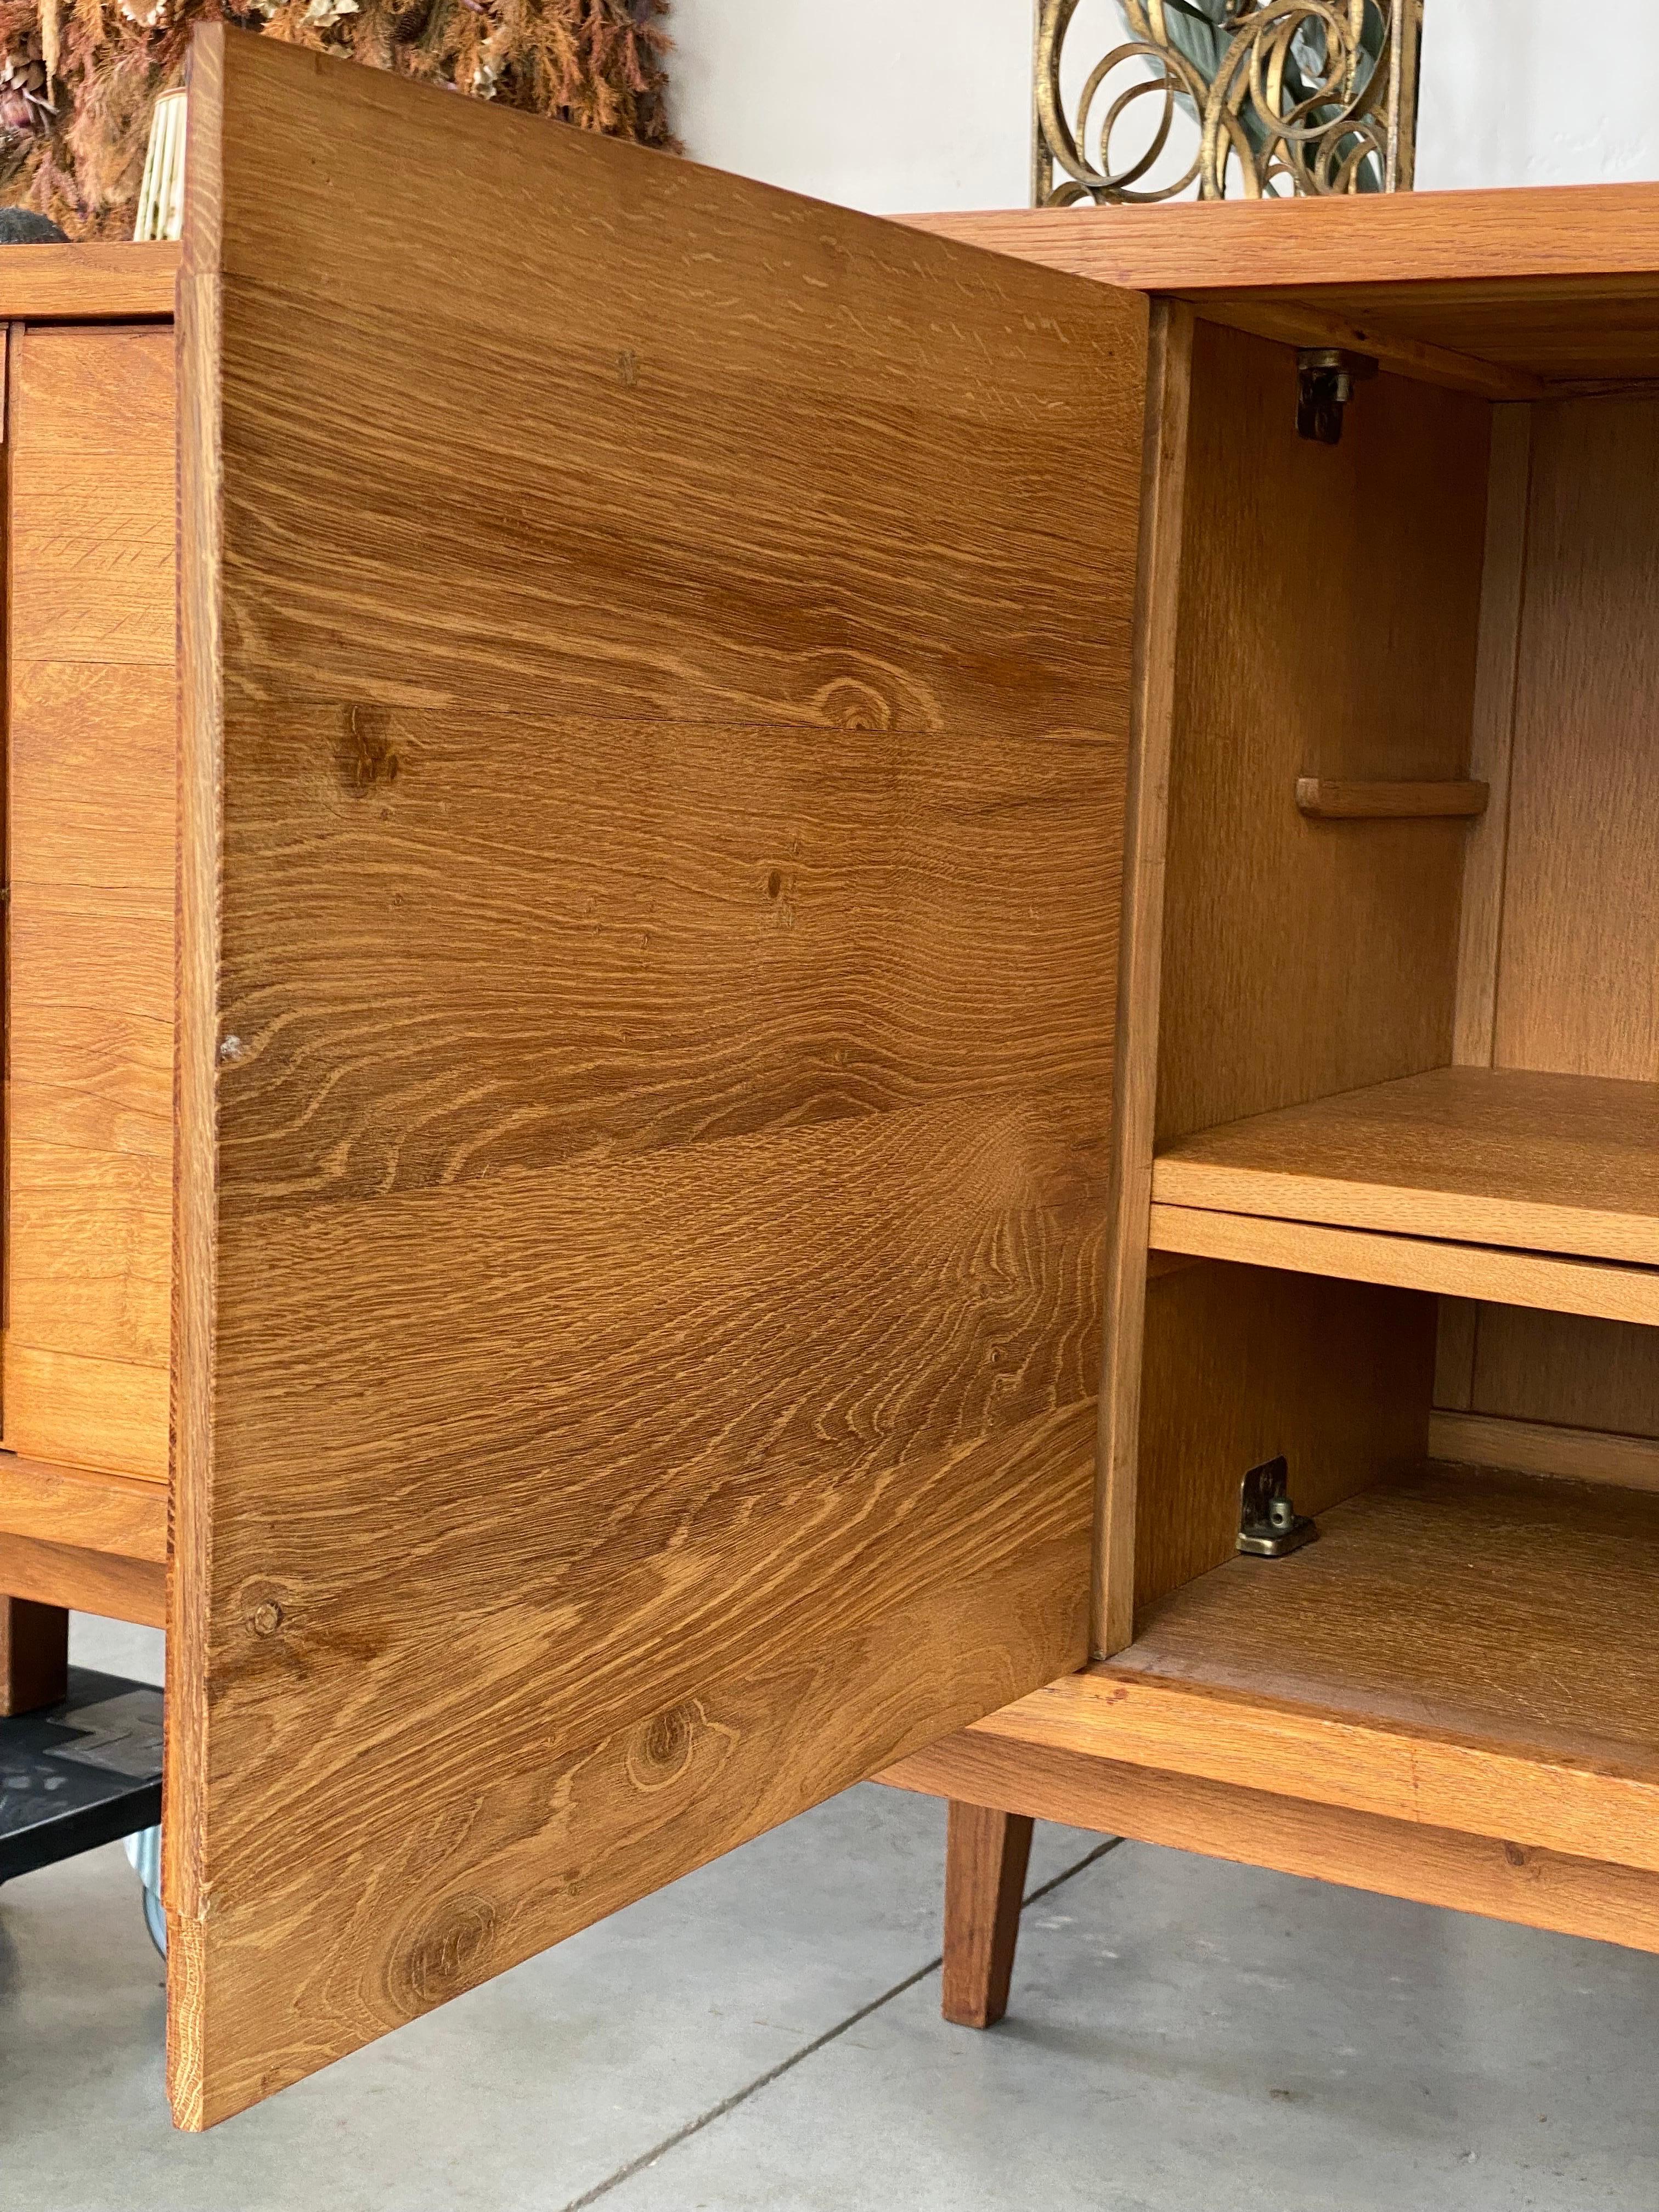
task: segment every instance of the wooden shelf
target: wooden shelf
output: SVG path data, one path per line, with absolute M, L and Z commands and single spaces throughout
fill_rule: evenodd
M 1156 1202 L 1659 1267 L 1659 1084 L 1480 1068 L 1446 1068 L 1225 1124 L 1179 1141 L 1157 1160 L 1152 1183 Z
M 1206 1259 L 1421 1291 L 1428 1293 L 1659 1327 L 1659 1269 L 1362 1230 L 1352 1230 L 1242 1213 L 1156 1204 L 1151 1208 L 1150 1238 L 1153 1256 Z
M 979 1727 L 1004 1737 L 1377 1815 L 1659 1872 L 1659 1613 L 1650 1599 L 1659 1566 L 1659 1498 L 1546 1478 L 1430 1466 L 1322 1515 L 1320 1540 L 1284 1561 L 1237 1559 L 1150 1607 L 1126 1652 L 1006 1709 Z

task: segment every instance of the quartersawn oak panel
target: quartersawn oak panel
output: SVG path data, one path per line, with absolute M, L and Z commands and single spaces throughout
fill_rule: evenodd
M 1659 790 L 1653 750 L 1643 739 L 1658 677 L 1650 617 L 1659 542 L 1646 489 L 1659 449 L 1659 410 L 1650 399 L 1551 405 L 1532 410 L 1534 458 L 1526 535 L 1527 580 L 1519 643 L 1511 804 L 1500 961 L 1494 948 L 1497 1061 L 1509 1068 L 1567 1071 L 1589 1078 L 1659 1080 L 1659 1022 L 1650 983 L 1659 950 L 1654 830 Z M 1549 1424 L 1659 1437 L 1659 1336 L 1654 1330 L 1484 1305 L 1478 1315 L 1471 1404 L 1475 1411 Z M 1632 1144 L 1607 1178 L 1638 1188 L 1650 1157 Z
M 1099 1378 L 1117 930 L 1147 306 L 294 50 L 214 30 L 195 46 L 183 326 L 186 558 L 178 1440 L 167 1818 L 172 2094 L 187 2125 L 217 2118 L 1083 1658 Z M 1091 514 L 1088 591 L 1080 620 L 1072 520 Z
M 9 836 L 7 1285 L 3 1394 L 6 1445 L 36 1458 L 164 1480 L 167 1473 L 177 738 L 173 343 L 167 329 L 29 329 L 13 346 L 10 499 Z
M 1659 955 L 1659 870 L 1655 870 L 1659 768 L 1641 738 L 1659 675 L 1651 613 L 1659 568 L 1659 538 L 1647 489 L 1659 459 L 1659 401 L 1557 404 L 1535 410 L 1524 611 L 1520 635 L 1509 836 L 1493 1058 L 1498 1066 L 1659 1081 L 1659 1017 L 1653 991 L 1643 984 Z
M 680 1870 L 708 1856 L 708 1834 L 757 1834 L 953 1725 L 949 1714 L 994 1711 L 1054 1649 L 1085 1649 L 1088 1508 L 1094 1481 L 1094 1411 L 1074 1407 L 969 1460 L 939 1462 L 887 1510 L 926 1541 L 912 1556 L 888 1527 L 872 1526 L 866 1544 L 814 1543 L 798 1564 L 787 1534 L 735 1584 L 740 1611 L 712 1591 L 691 1605 L 700 1649 L 626 1723 L 595 1743 L 539 1736 L 532 1768 L 468 1758 L 464 1729 L 446 1725 L 437 1747 L 452 1786 L 423 1827 L 376 1815 L 356 1856 L 329 1875 L 331 1942 L 295 1954 L 293 1931 L 314 1919 L 315 1876 L 281 1856 L 274 1820 L 258 1881 L 203 1921 L 177 1921 L 188 1948 L 179 2024 L 202 2035 L 198 2062 L 215 2085 L 211 2117 L 260 2096 L 443 2001 L 635 1899 L 643 1864 Z M 283 2034 L 256 2014 L 258 1960 L 285 1960 Z M 918 1718 L 918 1672 L 935 1669 L 950 1700 Z M 440 1652 L 408 1692 L 444 1693 Z M 757 1619 L 744 1585 L 773 1588 L 775 1613 Z M 360 1738 L 374 1717 L 366 1698 L 341 1719 Z M 477 1656 L 469 1637 L 453 1654 L 470 1670 Z M 849 1729 L 848 1690 L 858 1698 L 859 1734 Z

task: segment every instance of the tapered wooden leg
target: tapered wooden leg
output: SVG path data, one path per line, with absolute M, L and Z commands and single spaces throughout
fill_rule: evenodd
M 955 2024 L 984 2029 L 1001 2019 L 1006 2008 L 1033 1826 L 1033 1820 L 951 1800 L 948 1810 L 942 2001 L 943 2017 Z
M 0 1595 L 0 1717 L 23 1713 L 58 1702 L 66 1694 L 69 1613 L 65 1608 Z

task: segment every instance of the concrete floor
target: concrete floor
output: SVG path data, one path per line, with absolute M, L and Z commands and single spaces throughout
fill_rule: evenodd
M 597 2202 L 612 2212 L 1650 2212 L 1659 2201 L 1659 2128 L 1650 2083 L 1659 2025 L 1659 1960 L 1329 1888 L 1052 1827 L 1039 1832 L 1010 2019 L 988 2036 L 945 2028 L 938 2017 L 937 1937 L 943 1808 L 871 1786 L 844 1796 L 200 2139 L 170 2133 L 161 2089 L 162 1973 L 142 1928 L 135 1880 L 116 1846 L 0 1889 L 0 2207 L 6 2212 L 566 2212 Z M 155 1644 L 92 1624 L 77 1632 L 77 1657 L 143 1673 Z

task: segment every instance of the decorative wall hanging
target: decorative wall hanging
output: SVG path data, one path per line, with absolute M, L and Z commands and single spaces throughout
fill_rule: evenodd
M 0 196 L 52 216 L 72 238 L 132 236 L 153 112 L 158 95 L 179 83 L 190 34 L 198 21 L 219 20 L 647 145 L 669 146 L 663 59 L 668 41 L 657 23 L 669 0 L 249 0 L 239 8 L 218 0 L 0 0 Z
M 1077 80 L 1066 42 L 1081 0 L 1039 0 L 1035 76 L 1034 204 L 1157 201 L 1196 191 L 1200 198 L 1324 194 L 1411 189 L 1413 178 L 1419 58 L 1424 0 L 1116 0 L 1129 34 Z M 1194 145 L 1184 168 L 1176 150 L 1183 121 Z

